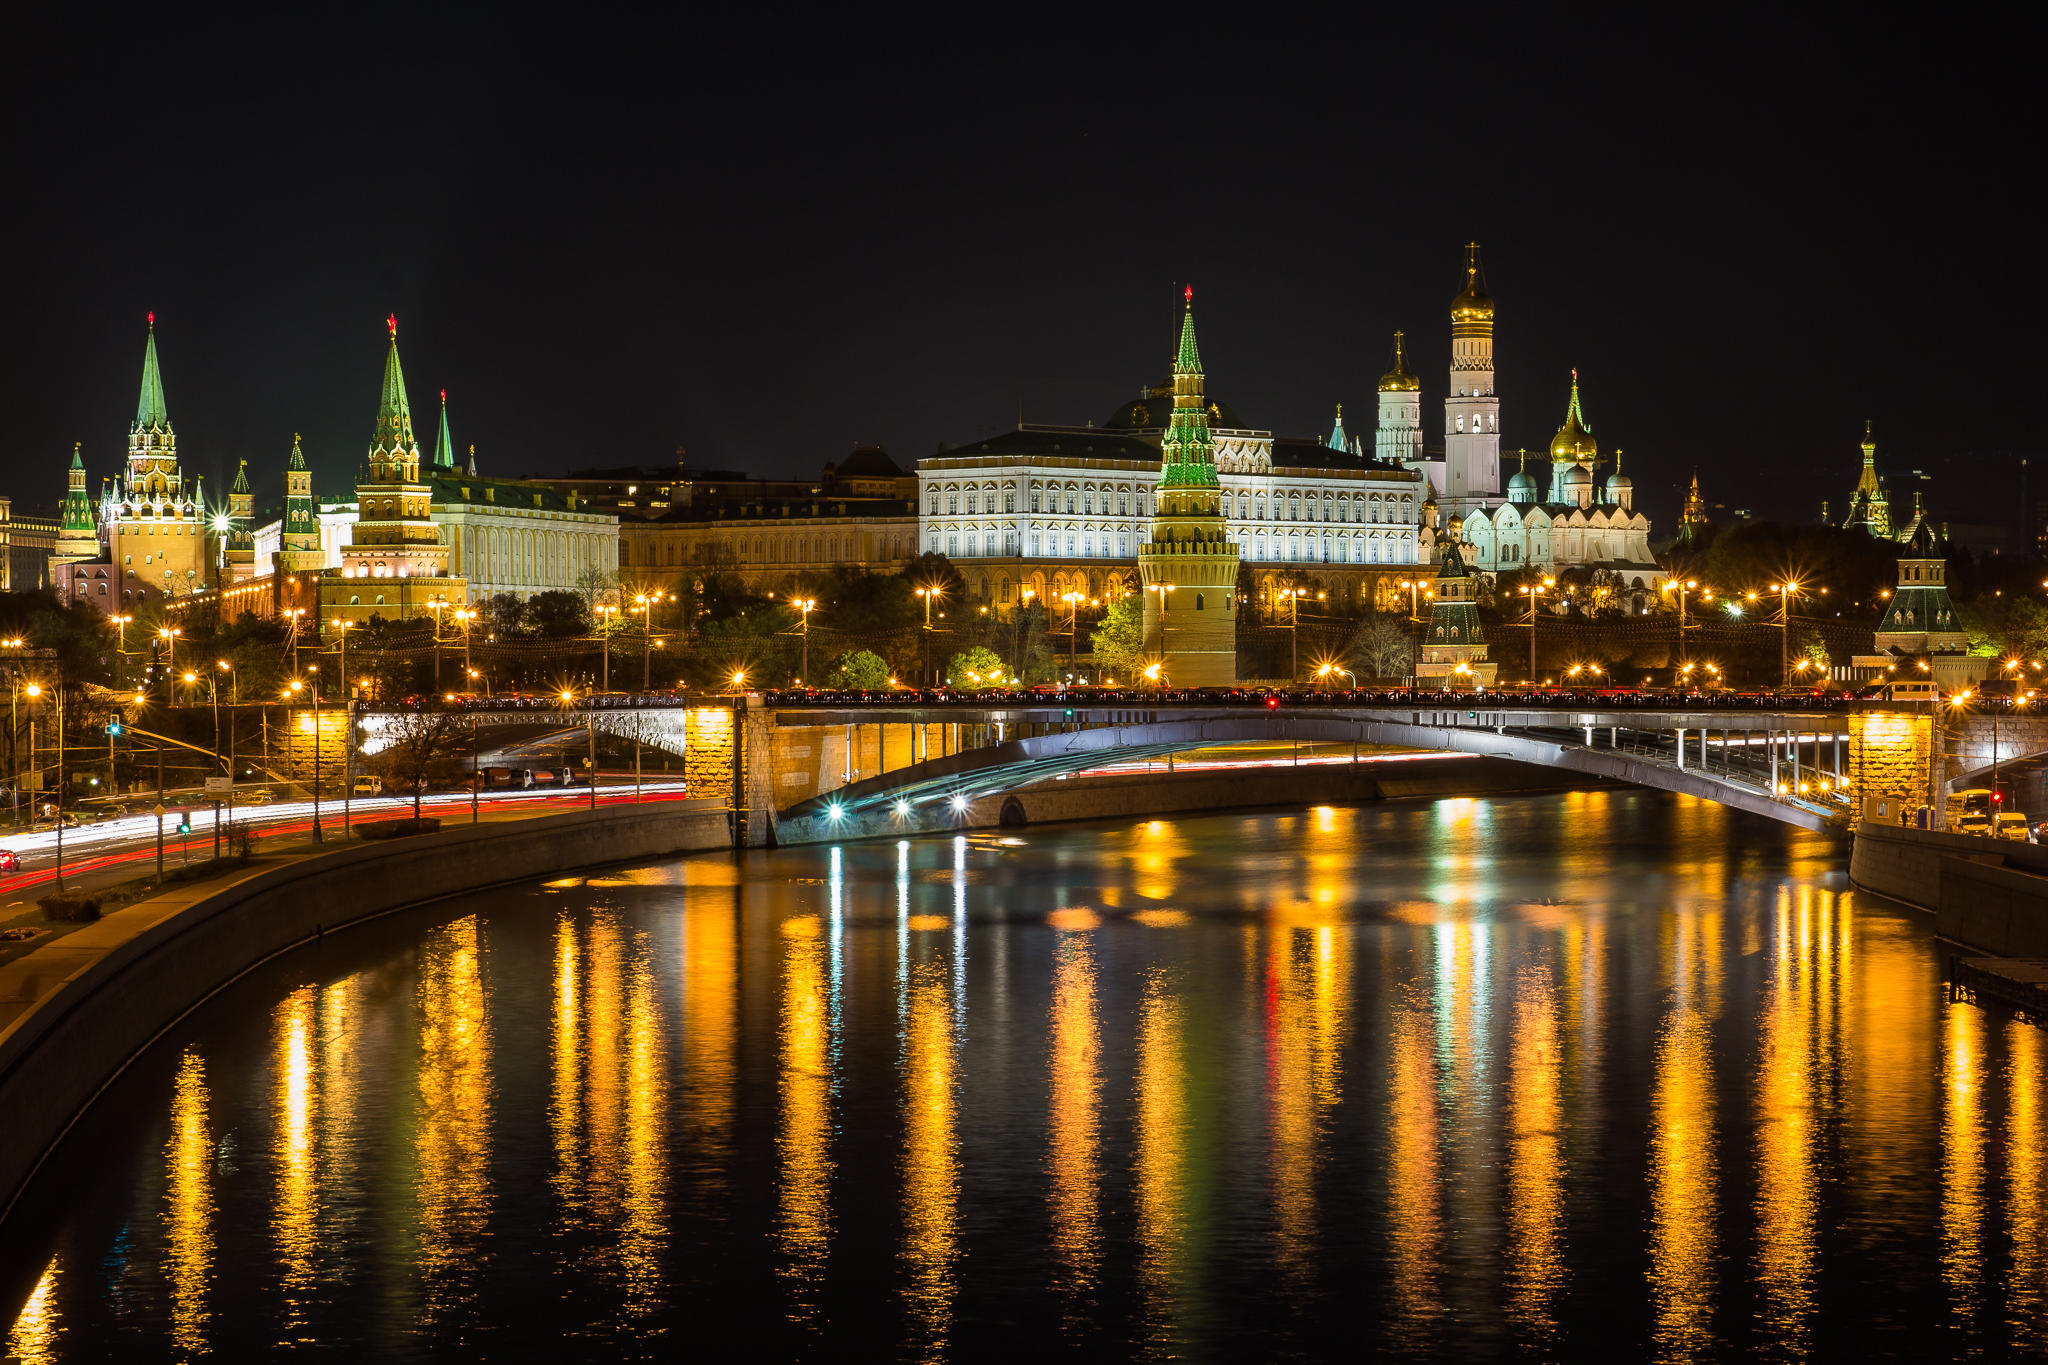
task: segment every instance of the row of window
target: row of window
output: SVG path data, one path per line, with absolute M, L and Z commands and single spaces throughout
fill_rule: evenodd
M 1133 539 L 1129 531 L 1074 531 L 1043 533 L 1034 528 L 1023 541 L 1016 530 L 975 529 L 942 531 L 933 527 L 926 535 L 927 550 L 952 558 L 1017 557 L 1020 544 L 1029 544 L 1029 557 L 1060 556 L 1071 558 L 1113 557 L 1127 560 L 1133 553 Z M 1235 537 L 1242 557 L 1254 561 L 1350 563 L 1418 563 L 1411 536 L 1384 537 L 1358 534 L 1283 535 L 1239 530 Z
M 1304 494 L 1296 490 L 1283 495 L 1276 491 L 1271 496 L 1271 520 L 1360 522 L 1402 521 L 1412 520 L 1414 494 L 1392 494 L 1306 494 L 1307 515 L 1303 516 Z M 1099 503 L 1101 514 L 1124 516 L 1148 516 L 1146 489 L 1073 486 L 1030 490 L 1029 511 L 1034 514 L 1056 513 L 1095 515 Z M 934 487 L 926 492 L 926 515 L 944 515 L 954 516 L 965 515 L 996 514 L 999 495 L 1003 514 L 1016 514 L 1018 493 L 1013 486 L 998 489 L 991 485 L 980 488 Z M 1234 513 L 1241 520 L 1268 520 L 1268 499 L 1265 493 L 1237 492 Z M 1223 496 L 1224 515 L 1231 515 L 1232 495 L 1226 491 Z

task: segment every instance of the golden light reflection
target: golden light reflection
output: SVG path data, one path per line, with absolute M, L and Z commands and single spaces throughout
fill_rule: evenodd
M 1100 1033 L 1096 1012 L 1096 969 L 1087 938 L 1069 934 L 1057 942 L 1051 1011 L 1049 1167 L 1053 1250 L 1061 1268 L 1060 1290 L 1067 1296 L 1070 1315 L 1092 1302 L 1100 1253 L 1100 1233 L 1098 1229 Z
M 1549 967 L 1537 963 L 1523 968 L 1518 977 L 1513 1023 L 1508 1131 L 1506 1217 L 1509 1315 L 1533 1341 L 1553 1342 L 1557 1329 L 1555 1306 L 1566 1276 L 1563 1248 L 1563 1182 L 1561 1052 L 1557 998 Z
M 1443 1310 L 1438 1284 L 1442 1269 L 1443 1231 L 1440 1199 L 1438 1085 L 1431 1022 L 1425 1012 L 1403 1002 L 1390 1012 L 1388 1045 L 1390 1065 L 1388 1230 L 1393 1260 L 1393 1319 L 1390 1325 L 1395 1340 L 1413 1351 L 1434 1340 L 1434 1328 Z
M 628 975 L 625 1063 L 626 1120 L 623 1159 L 623 1213 L 619 1244 L 627 1310 L 635 1315 L 649 1313 L 663 1304 L 662 1254 L 667 1238 L 667 1195 L 669 1164 L 667 1145 L 668 1092 L 663 1008 L 655 974 L 640 943 Z
M 1169 821 L 1152 820 L 1146 824 L 1132 849 L 1132 888 L 1138 896 L 1151 901 L 1165 900 L 1173 896 L 1177 888 L 1176 864 L 1191 851 L 1179 824 Z
M 315 1101 L 312 1048 L 318 996 L 317 988 L 307 984 L 289 994 L 275 1010 L 274 1098 L 278 1188 L 273 1207 L 273 1230 L 281 1263 L 286 1327 L 303 1326 L 306 1300 L 318 1280 L 318 1188 L 313 1131 Z
M 1835 1077 L 1823 1054 L 1823 1041 L 1833 1036 L 1833 1014 L 1839 986 L 1834 894 L 1822 889 L 1818 908 L 1813 887 L 1781 887 L 1772 923 L 1773 980 L 1764 1007 L 1757 1087 L 1757 1272 L 1763 1300 L 1758 1322 L 1790 1356 L 1808 1353 L 1817 1253 L 1819 1116 L 1831 1106 Z
M 1709 1359 L 1715 1346 L 1710 1323 L 1715 1290 L 1714 1231 L 1716 1178 L 1710 1032 L 1704 1015 L 1680 1002 L 1667 1017 L 1657 1045 L 1652 1098 L 1653 1127 L 1649 1171 L 1652 1203 L 1651 1260 L 1648 1276 L 1655 1316 L 1653 1336 L 1661 1360 Z
M 1267 1097 L 1278 1266 L 1284 1278 L 1306 1282 L 1314 1270 L 1317 1246 L 1315 1182 L 1326 1111 L 1340 1098 L 1339 1047 L 1349 1003 L 1348 931 L 1326 926 L 1311 930 L 1280 928 L 1269 932 L 1266 962 Z
M 1985 1026 L 1982 1011 L 1968 1004 L 1952 1003 L 1947 1007 L 1944 1031 L 1946 1054 L 1942 1071 L 1943 1088 L 1941 1229 L 1942 1233 L 1942 1276 L 1957 1323 L 1973 1326 L 1980 1303 L 1983 1276 L 1986 1144 L 1983 1105 Z
M 1086 907 L 1063 907 L 1050 912 L 1045 916 L 1048 927 L 1065 931 L 1084 931 L 1100 927 L 1101 919 L 1097 913 Z
M 203 1062 L 196 1049 L 188 1048 L 181 1058 L 173 1089 L 170 1136 L 166 1146 L 166 1269 L 171 1289 L 171 1335 L 174 1348 L 188 1356 L 207 1352 L 206 1329 L 210 1317 L 205 1301 L 212 1280 L 214 1251 L 212 1178 L 215 1152 L 208 1128 L 209 1095 Z
M 420 1042 L 414 1145 L 419 1252 L 417 1266 L 423 1285 L 423 1316 L 430 1320 L 473 1299 L 482 1271 L 481 1244 L 491 1205 L 489 1162 L 491 1083 L 488 1069 L 490 1037 L 481 967 L 478 920 L 472 914 L 428 934 L 421 947 L 415 1004 Z
M 2037 1356 L 2048 1351 L 2048 1225 L 2048 1209 L 2048 1115 L 2044 1115 L 2044 1047 L 2041 1029 L 2012 1019 L 2005 1029 L 2008 1054 L 2007 1211 L 2011 1242 L 2011 1261 L 2008 1273 L 2006 1316 L 2017 1352 Z
M 1137 1025 L 1135 1182 L 1136 1234 L 1139 1246 L 1138 1275 L 1145 1301 L 1146 1337 L 1157 1347 L 1170 1347 L 1177 1335 L 1177 1321 L 1190 1272 L 1188 1238 L 1188 1154 L 1189 1120 L 1183 1053 L 1183 1009 L 1178 999 L 1167 992 L 1160 976 L 1154 973 L 1146 983 Z
M 784 1261 L 782 1272 L 791 1290 L 791 1318 L 804 1322 L 816 1314 L 830 1240 L 831 1132 L 831 1061 L 830 1004 L 826 981 L 823 940 L 817 935 L 815 916 L 800 916 L 786 922 L 780 1028 L 780 1073 L 781 1125 L 777 1140 L 780 1159 L 778 1237 Z M 808 934 L 791 930 L 789 926 L 799 921 L 813 926 Z
M 934 1360 L 946 1357 L 955 1284 L 958 1187 L 954 1095 L 955 1041 L 946 974 L 942 962 L 931 958 L 910 966 L 904 1048 L 905 1130 L 904 1170 L 906 1295 L 919 1335 L 921 1357 Z
M 1166 909 L 1137 911 L 1128 916 L 1132 922 L 1151 928 L 1174 928 L 1183 927 L 1190 923 L 1190 916 L 1184 911 Z
M 737 1068 L 739 947 L 737 905 L 729 909 L 708 904 L 688 910 L 684 930 L 684 959 L 681 965 L 683 1084 L 688 1094 L 676 1108 L 694 1146 L 692 1190 L 702 1199 L 722 1190 L 730 1168 Z
M 8 1339 L 8 1360 L 23 1365 L 53 1365 L 58 1358 L 57 1347 L 63 1332 L 60 1313 L 56 1304 L 56 1289 L 61 1273 L 58 1257 L 53 1256 L 16 1318 Z

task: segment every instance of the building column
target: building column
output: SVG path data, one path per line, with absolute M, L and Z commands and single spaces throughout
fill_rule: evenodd
M 1778 795 L 1779 780 L 1778 775 L 1778 752 L 1775 732 L 1767 727 L 1765 734 L 1769 760 L 1770 782 L 1770 791 L 1774 798 Z
M 1686 730 L 1679 727 L 1676 731 L 1676 743 L 1677 765 L 1682 772 L 1685 768 L 1684 759 L 1684 747 Z
M 1795 733 L 1791 737 L 1792 794 L 1796 797 L 1799 793 L 1801 761 L 1801 736 Z

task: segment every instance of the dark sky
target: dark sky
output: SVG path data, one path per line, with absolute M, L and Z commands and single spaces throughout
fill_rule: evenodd
M 423 438 L 445 386 L 457 440 L 497 474 L 667 461 L 793 475 L 873 441 L 907 460 L 1026 421 L 1098 422 L 1170 361 L 1180 282 L 1192 280 L 1210 387 L 1253 422 L 1291 435 L 1326 431 L 1336 402 L 1365 430 L 1393 328 L 1408 329 L 1430 440 L 1440 440 L 1451 300 L 1468 238 L 1481 240 L 1495 299 L 1506 446 L 1548 444 L 1575 365 L 1602 449 L 1622 446 L 1646 510 L 1667 526 L 1694 467 L 1714 500 L 1800 518 L 1853 487 L 1862 421 L 1874 418 L 1887 468 L 1969 453 L 2042 449 L 2032 403 L 2044 359 L 2034 252 L 2041 124 L 2029 82 L 1998 73 L 2038 47 L 2039 30 L 1928 30 L 1844 10 L 1835 28 L 1794 29 L 1777 13 L 1698 10 L 1695 21 L 1526 6 L 1517 18 L 1411 22 L 1374 9 L 1293 29 L 1207 28 L 1192 9 L 1132 17 L 1004 10 L 851 13 L 843 30 L 792 9 L 743 25 L 693 10 L 656 29 L 558 8 L 539 19 L 345 11 L 346 27 L 297 30 L 162 11 L 155 29 L 94 11 L 17 30 L 0 62 L 9 211 L 0 393 L 13 427 L 1 490 L 30 505 L 55 500 L 71 442 L 82 440 L 94 481 L 117 468 L 136 397 L 145 311 L 156 311 L 166 390 L 185 459 L 219 498 L 239 457 L 275 501 L 293 431 L 302 431 L 322 491 L 346 488 L 372 432 L 387 313 L 393 311 Z M 1983 482 L 1956 497 L 2016 506 L 2017 461 L 1987 455 Z

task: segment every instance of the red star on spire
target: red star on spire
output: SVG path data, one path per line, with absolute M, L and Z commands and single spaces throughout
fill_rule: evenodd
M 154 313 L 152 311 L 148 313 L 147 318 L 149 326 L 153 329 L 154 319 Z
M 1192 286 L 1190 284 L 1185 287 L 1184 294 L 1187 303 L 1191 306 L 1192 294 Z
M 391 336 L 395 341 L 396 329 L 396 325 L 395 312 L 387 317 L 387 325 Z

